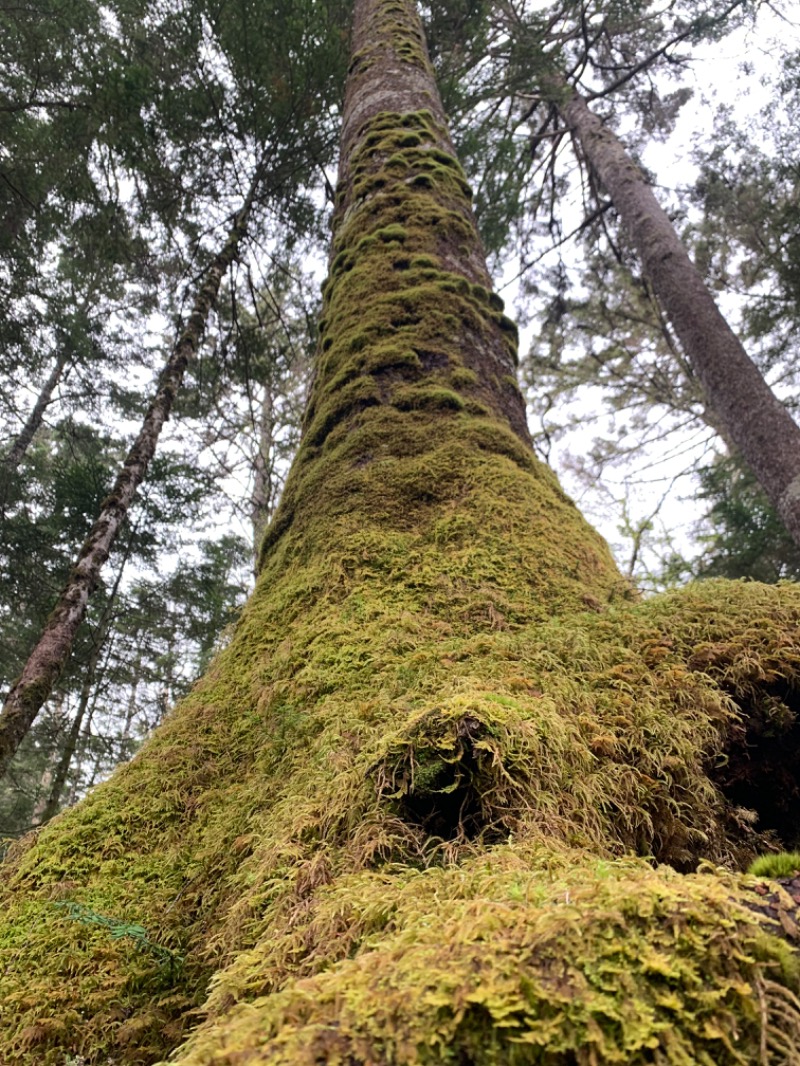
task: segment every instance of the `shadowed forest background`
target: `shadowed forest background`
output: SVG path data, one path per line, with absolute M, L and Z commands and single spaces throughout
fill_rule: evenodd
M 0 1061 L 66 1063 L 443 1063 L 796 1063 L 800 1044 L 796 860 L 768 867 L 782 885 L 741 876 L 755 856 L 798 847 L 800 604 L 797 597 L 800 433 L 793 421 L 800 246 L 797 191 L 798 33 L 789 4 L 443 4 L 417 11 L 408 0 L 273 4 L 133 1 L 0 11 L 0 312 L 3 454 L 0 467 L 0 625 L 5 704 L 0 719 L 0 836 L 4 837 Z M 751 121 L 725 99 L 699 99 L 693 70 L 729 44 L 749 56 L 729 78 L 756 85 L 764 106 Z M 643 164 L 693 108 L 701 115 L 686 181 L 667 189 Z M 616 563 L 547 467 L 558 455 L 576 490 L 590 485 L 620 533 Z M 489 275 L 514 292 L 525 346 Z

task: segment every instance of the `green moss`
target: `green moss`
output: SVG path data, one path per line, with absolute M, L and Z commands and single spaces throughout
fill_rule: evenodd
M 380 228 L 376 230 L 368 236 L 363 238 L 356 246 L 358 252 L 362 254 L 371 242 L 380 242 L 385 244 L 393 242 L 404 243 L 408 235 L 407 230 L 401 225 L 395 223 Z
M 422 173 L 414 176 L 409 183 L 412 187 L 419 189 L 435 189 L 435 182 L 432 176 Z
M 654 1048 L 714 1063 L 757 1061 L 763 1010 L 790 1009 L 797 978 L 779 941 L 763 932 L 745 906 L 746 884 L 715 872 L 690 877 L 619 855 L 655 853 L 685 868 L 702 856 L 739 862 L 758 842 L 735 837 L 708 773 L 737 720 L 729 692 L 748 694 L 798 647 L 800 600 L 795 589 L 714 583 L 657 600 L 581 614 L 567 590 L 576 559 L 564 553 L 563 518 L 547 541 L 554 501 L 537 488 L 535 466 L 463 447 L 472 438 L 462 414 L 442 428 L 425 413 L 379 409 L 383 425 L 336 443 L 342 471 L 307 485 L 317 511 L 304 509 L 273 551 L 233 640 L 207 677 L 130 767 L 12 856 L 3 873 L 13 907 L 2 920 L 4 1055 L 13 1062 L 62 1063 L 64 1050 L 130 1062 L 152 1061 L 180 1042 L 214 972 L 207 1022 L 179 1062 L 235 1061 L 262 1040 L 269 1061 L 303 1063 L 322 1053 L 315 1034 L 334 1031 L 342 1059 L 409 1063 L 463 1055 L 491 1064 L 547 1046 L 554 1062 L 592 1053 L 600 1061 L 648 1062 Z M 158 966 L 93 930 L 64 921 L 51 904 L 64 898 L 145 926 L 154 941 L 186 956 L 186 971 L 170 984 Z M 402 460 L 379 448 L 403 433 Z M 422 419 L 413 449 L 408 420 Z M 366 512 L 358 502 L 368 491 L 376 506 Z
M 374 380 L 368 376 L 362 376 L 336 388 L 333 399 L 320 410 L 313 419 L 309 421 L 306 431 L 306 441 L 309 448 L 323 442 L 333 428 L 339 425 L 354 412 L 361 411 L 367 407 L 381 403 L 380 392 Z
M 446 410 L 459 411 L 463 410 L 465 405 L 463 398 L 456 391 L 432 384 L 408 385 L 394 391 L 393 402 L 402 411 L 417 409 Z
M 756 877 L 775 878 L 796 876 L 800 871 L 800 852 L 783 852 L 759 856 L 751 863 L 747 872 Z
M 282 990 L 234 1008 L 227 1020 L 200 1034 L 179 1061 L 189 1066 L 257 1061 L 299 1065 L 323 1062 L 422 1064 L 471 1062 L 478 1066 L 574 1062 L 742 1064 L 758 1061 L 765 1019 L 786 1017 L 786 1029 L 768 1028 L 763 1037 L 772 1061 L 791 1061 L 791 1047 L 799 1032 L 793 993 L 760 976 L 754 953 L 764 948 L 743 907 L 730 904 L 733 883 L 708 875 L 685 879 L 628 862 L 586 863 L 578 854 L 561 854 L 563 874 L 554 872 L 550 856 L 515 845 L 455 869 L 405 873 L 391 879 L 395 896 L 387 898 L 385 874 L 363 875 L 319 890 L 303 919 L 302 936 L 320 949 L 327 962 L 311 977 L 289 963 Z M 261 970 L 275 972 L 292 957 L 290 944 L 264 944 Z M 738 976 L 729 973 L 725 960 L 732 954 L 744 960 Z M 723 933 L 718 925 L 722 910 L 729 916 Z M 736 1030 L 725 1030 L 734 1017 Z
M 638 603 L 609 554 L 509 419 L 511 327 L 486 286 L 453 268 L 459 246 L 477 239 L 456 167 L 442 160 L 432 115 L 378 115 L 363 132 L 353 167 L 363 199 L 342 197 L 324 311 L 325 327 L 304 439 L 264 546 L 256 591 L 211 669 L 130 764 L 10 855 L 0 870 L 0 1062 L 62 1066 L 69 1055 L 95 1064 L 204 1063 L 579 1064 L 738 1064 L 794 1061 L 800 1024 L 797 965 L 775 928 L 759 916 L 752 878 L 736 875 L 775 837 L 723 793 L 720 775 L 761 722 L 788 735 L 794 727 L 777 695 L 800 690 L 800 589 L 714 582 Z M 65 919 L 57 900 L 146 929 L 150 941 L 186 960 L 173 975 L 124 941 Z M 432 178 L 431 190 L 410 187 L 415 173 Z M 475 353 L 497 356 L 497 373 Z
M 473 371 L 463 367 L 455 367 L 450 374 L 450 380 L 457 389 L 467 389 L 478 384 L 478 375 Z

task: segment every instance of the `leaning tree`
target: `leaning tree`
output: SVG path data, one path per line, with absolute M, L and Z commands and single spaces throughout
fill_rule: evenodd
M 787 887 L 739 874 L 757 851 L 795 843 L 800 733 L 794 723 L 800 674 L 800 597 L 794 588 L 711 582 L 639 603 L 619 575 L 605 546 L 532 453 L 514 373 L 515 333 L 490 285 L 469 205 L 470 191 L 454 156 L 412 0 L 356 0 L 332 251 L 314 378 L 302 443 L 263 548 L 257 587 L 227 647 L 134 760 L 74 808 L 13 849 L 2 868 L 0 1060 L 18 1063 L 148 1063 L 399 1064 L 791 1063 L 800 1049 L 796 906 Z

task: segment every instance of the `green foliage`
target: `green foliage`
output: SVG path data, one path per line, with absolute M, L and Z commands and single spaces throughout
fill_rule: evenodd
M 796 386 L 795 357 L 800 331 L 796 310 L 800 293 L 800 214 L 796 197 L 797 175 L 790 149 L 800 130 L 800 58 L 795 50 L 776 55 L 766 80 L 772 92 L 769 101 L 749 127 L 735 121 L 729 106 L 720 106 L 715 117 L 715 134 L 712 145 L 695 144 L 695 156 L 701 171 L 691 191 L 691 204 L 702 213 L 687 230 L 686 239 L 693 245 L 698 263 L 719 289 L 731 291 L 745 297 L 742 313 L 742 331 L 759 363 L 779 378 L 788 391 L 787 402 L 792 403 L 792 386 Z
M 796 876 L 800 870 L 800 852 L 782 852 L 776 854 L 762 855 L 755 859 L 748 868 L 748 873 L 756 877 L 775 878 Z
M 52 701 L 20 751 L 7 779 L 0 784 L 0 836 L 19 836 L 39 820 L 74 719 L 83 703 L 85 718 L 60 802 L 71 802 L 121 759 L 130 757 L 143 736 L 204 667 L 245 593 L 243 575 L 252 556 L 249 544 L 229 534 L 212 543 L 204 540 L 166 574 L 162 556 L 174 548 L 176 518 L 185 523 L 203 518 L 211 478 L 166 454 L 152 463 L 149 488 L 109 563 L 109 574 L 99 584 L 88 619 Z M 17 675 L 68 573 L 75 547 L 81 542 L 106 491 L 119 455 L 115 441 L 85 425 L 68 422 L 40 433 L 14 477 L 5 480 L 4 551 L 0 565 L 0 678 L 5 689 Z
M 63 908 L 68 918 L 84 925 L 100 927 L 108 932 L 113 940 L 129 939 L 135 949 L 153 957 L 160 965 L 168 968 L 172 977 L 185 961 L 181 955 L 152 941 L 143 926 L 100 914 L 76 902 L 56 902 L 54 906 Z
M 706 501 L 708 508 L 700 539 L 702 553 L 691 569 L 699 577 L 720 576 L 732 578 L 744 577 L 771 583 L 800 577 L 800 549 L 795 545 L 750 472 L 737 458 L 720 458 L 700 472 L 700 499 Z

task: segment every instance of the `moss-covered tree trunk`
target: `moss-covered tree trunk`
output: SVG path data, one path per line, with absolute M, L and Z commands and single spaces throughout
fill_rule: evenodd
M 531 452 L 513 372 L 514 332 L 489 288 L 465 181 L 451 149 L 411 0 L 358 0 L 334 241 L 316 373 L 304 436 L 278 513 L 264 540 L 258 585 L 226 650 L 130 765 L 7 857 L 0 887 L 0 1059 L 18 1063 L 88 1063 L 276 1064 L 722 1064 L 797 1061 L 800 1011 L 792 936 L 795 905 L 787 892 L 734 873 L 764 842 L 763 829 L 789 837 L 794 830 L 799 741 L 792 710 L 800 680 L 800 597 L 794 588 L 714 583 L 642 604 L 632 599 L 603 545 Z

